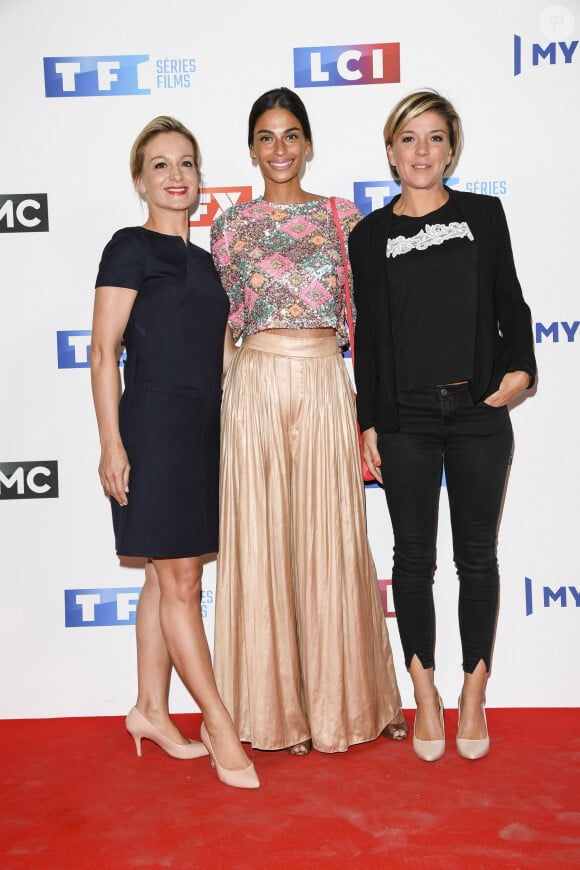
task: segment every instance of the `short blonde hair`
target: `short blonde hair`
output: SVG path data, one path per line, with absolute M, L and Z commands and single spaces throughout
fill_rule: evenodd
M 198 143 L 191 131 L 175 118 L 168 116 L 158 116 L 150 121 L 139 134 L 132 146 L 130 156 L 130 169 L 132 178 L 135 183 L 143 171 L 144 152 L 147 145 L 154 137 L 162 133 L 173 132 L 181 133 L 190 142 L 193 152 L 194 164 L 197 174 L 200 175 L 201 155 Z
M 463 146 L 463 130 L 460 118 L 452 103 L 433 89 L 424 89 L 410 93 L 399 101 L 391 111 L 384 126 L 383 135 L 386 148 L 393 145 L 394 140 L 398 133 L 408 122 L 427 111 L 434 111 L 446 121 L 452 154 L 452 158 L 445 170 L 445 174 L 449 174 L 458 162 Z M 400 178 L 396 167 L 389 163 L 392 177 L 399 182 Z

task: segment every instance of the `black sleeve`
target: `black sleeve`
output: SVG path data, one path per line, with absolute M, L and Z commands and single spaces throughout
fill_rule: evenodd
M 354 370 L 357 393 L 356 400 L 359 425 L 362 432 L 374 425 L 374 417 L 373 410 L 377 377 L 375 353 L 375 336 L 373 324 L 371 297 L 372 290 L 371 281 L 367 271 L 369 260 L 368 244 L 369 234 L 368 228 L 363 221 L 352 230 L 348 240 L 349 257 L 352 269 L 354 297 L 357 313 L 355 333 L 355 349 Z
M 536 373 L 536 366 L 530 308 L 525 302 L 517 275 L 512 250 L 510 236 L 503 206 L 499 199 L 492 200 L 496 208 L 495 225 L 497 236 L 497 265 L 495 285 L 495 305 L 498 321 L 498 326 L 509 349 L 510 355 L 508 371 L 525 371 L 530 377 L 529 387 L 534 385 Z
M 146 253 L 143 241 L 131 228 L 126 228 L 115 233 L 103 251 L 96 280 L 95 287 L 104 286 L 124 287 L 138 291 L 141 289 L 146 271 Z

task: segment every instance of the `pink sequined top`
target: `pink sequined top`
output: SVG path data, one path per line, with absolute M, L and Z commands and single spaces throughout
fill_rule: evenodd
M 342 253 L 329 199 L 315 200 L 299 204 L 280 205 L 266 202 L 261 197 L 250 202 L 240 203 L 232 207 L 214 221 L 211 231 L 211 248 L 215 264 L 230 300 L 229 320 L 234 339 L 274 328 L 303 329 L 331 327 L 335 329 L 340 347 L 347 344 L 346 309 L 343 285 L 344 270 Z M 346 248 L 349 232 L 362 216 L 356 205 L 346 199 L 335 198 Z

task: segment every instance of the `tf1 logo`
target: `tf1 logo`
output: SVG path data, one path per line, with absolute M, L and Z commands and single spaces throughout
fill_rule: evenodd
M 49 230 L 47 194 L 0 194 L 0 232 L 5 233 L 28 232 L 45 232 Z
M 378 84 L 400 82 L 400 43 L 384 43 L 379 44 L 306 47 L 294 48 L 294 87 L 315 87 Z
M 189 227 L 210 227 L 214 219 L 218 217 L 229 208 L 239 202 L 249 202 L 252 198 L 252 187 L 248 186 L 238 187 L 216 187 L 200 189 L 199 204 L 194 214 L 190 216 Z
M 140 67 L 149 61 L 149 55 L 121 55 L 117 56 L 55 57 L 44 57 L 45 97 L 76 97 L 97 96 L 142 95 L 150 94 L 150 89 L 140 87 Z
M 23 461 L 21 462 L 0 462 L 0 500 L 58 498 L 58 461 Z
M 137 608 L 141 587 L 116 588 L 70 589 L 64 590 L 65 620 L 65 627 L 94 627 L 135 625 Z M 208 606 L 214 604 L 214 593 L 210 588 L 202 592 L 200 603 L 202 618 L 206 618 L 208 614 Z
M 57 347 L 58 369 L 75 368 L 90 368 L 90 356 L 91 330 L 72 330 L 70 331 L 57 331 Z M 118 348 L 119 354 L 119 366 L 123 366 L 127 354 L 122 346 Z
M 65 627 L 74 627 L 122 625 L 135 625 L 136 611 L 140 593 L 140 588 L 110 588 L 108 589 L 89 589 L 65 590 Z

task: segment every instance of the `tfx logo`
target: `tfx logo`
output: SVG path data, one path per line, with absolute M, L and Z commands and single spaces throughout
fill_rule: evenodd
M 400 43 L 385 43 L 379 44 L 307 47 L 294 48 L 294 87 L 320 87 L 346 85 L 363 85 L 400 82 Z
M 400 183 L 393 181 L 389 181 L 382 180 L 378 181 L 363 181 L 353 182 L 353 198 L 355 203 L 364 216 L 375 210 L 383 207 L 389 203 L 400 191 Z M 453 186 L 457 185 L 459 181 L 459 177 L 454 177 L 445 179 L 446 186 Z
M 149 61 L 149 55 L 121 55 L 115 56 L 65 57 L 44 57 L 45 97 L 77 97 L 98 96 L 149 95 L 151 90 L 140 85 L 142 65 Z
M 90 368 L 90 356 L 91 330 L 73 330 L 71 331 L 57 331 L 57 347 L 58 369 L 77 368 Z M 119 367 L 124 364 L 126 357 L 126 352 L 121 348 L 119 348 Z
M 379 579 L 378 582 L 382 605 L 385 618 L 392 618 L 396 617 L 396 614 L 392 597 L 392 579 Z
M 49 228 L 47 194 L 0 194 L 0 233 L 47 232 Z
M 574 343 L 578 328 L 580 325 L 580 321 L 574 321 L 571 323 L 565 321 L 559 322 L 556 321 L 546 325 L 540 322 L 536 322 L 535 327 L 535 339 L 538 344 L 548 339 L 555 343 L 563 342 Z
M 122 588 L 71 589 L 64 591 L 65 617 L 65 627 L 84 627 L 127 626 L 135 625 L 137 608 L 141 587 L 136 587 Z M 214 603 L 214 593 L 212 589 L 202 591 L 201 602 L 201 612 L 204 619 L 208 616 L 208 607 Z
M 543 586 L 540 593 L 540 607 L 547 608 L 558 605 L 562 608 L 566 608 L 569 604 L 580 609 L 580 589 L 574 586 L 561 586 L 556 589 L 553 589 L 547 586 Z M 534 611 L 534 600 L 538 598 L 534 594 L 533 581 L 529 577 L 524 578 L 525 588 L 525 598 L 526 616 L 532 615 Z
M 252 188 L 248 185 L 238 187 L 216 187 L 200 189 L 199 204 L 194 214 L 190 216 L 189 227 L 204 227 L 211 226 L 212 222 L 229 208 L 239 202 L 249 202 L 252 198 Z
M 545 45 L 533 43 L 529 46 L 523 45 L 520 35 L 514 35 L 514 77 L 522 74 L 522 65 L 531 62 L 531 66 L 538 66 L 547 63 L 551 65 L 571 64 L 578 45 L 578 39 L 567 43 L 563 41 L 550 42 Z
M 23 462 L 0 462 L 0 500 L 57 498 L 59 493 L 58 486 L 58 461 L 25 461 Z

